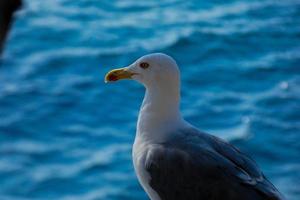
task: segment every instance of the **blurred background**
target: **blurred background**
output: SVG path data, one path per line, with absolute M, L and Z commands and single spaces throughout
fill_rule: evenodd
M 120 84 L 104 84 L 103 79 L 106 72 L 116 67 L 128 65 L 140 56 L 154 52 L 165 52 L 176 59 L 182 72 L 182 112 L 187 120 L 203 130 L 223 138 L 237 146 L 256 160 L 266 175 L 289 200 L 300 200 L 300 10 L 300 0 L 233 0 L 227 1 L 215 0 L 211 1 L 159 0 L 140 1 L 128 0 L 24 0 L 22 9 L 17 13 L 5 46 L 0 63 L 0 200 L 54 199 L 52 200 L 148 200 L 139 184 L 134 173 L 131 158 L 131 147 L 135 134 L 135 125 L 139 108 L 144 94 L 144 87 L 132 81 L 125 81 Z

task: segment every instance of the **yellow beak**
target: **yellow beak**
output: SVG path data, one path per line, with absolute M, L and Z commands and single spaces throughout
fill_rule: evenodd
M 106 84 L 108 82 L 117 81 L 123 79 L 132 79 L 132 76 L 138 73 L 134 73 L 127 70 L 127 68 L 119 68 L 121 69 L 116 69 L 112 70 L 106 74 L 105 79 Z

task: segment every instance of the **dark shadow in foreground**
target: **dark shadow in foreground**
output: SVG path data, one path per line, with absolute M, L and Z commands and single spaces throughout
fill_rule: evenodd
M 15 11 L 19 9 L 22 5 L 22 0 L 0 0 L 0 55 L 1 53 L 4 45 L 5 39 L 9 30 L 12 20 L 13 15 Z

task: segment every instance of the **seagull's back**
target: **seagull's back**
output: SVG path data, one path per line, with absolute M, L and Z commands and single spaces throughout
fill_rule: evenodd
M 265 177 L 257 166 L 255 162 L 231 145 L 211 135 L 203 133 L 194 128 L 179 129 L 176 133 L 167 134 L 171 136 L 161 143 L 148 143 L 145 147 L 140 160 L 143 167 L 142 171 L 142 175 L 148 185 L 144 186 L 149 193 L 153 193 L 151 199 L 156 200 L 198 200 L 202 199 L 209 200 L 279 200 L 283 199 L 280 194 L 276 189 Z

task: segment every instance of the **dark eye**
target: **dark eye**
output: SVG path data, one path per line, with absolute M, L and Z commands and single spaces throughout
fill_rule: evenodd
M 139 66 L 144 69 L 148 68 L 149 66 L 150 65 L 146 62 L 142 62 L 142 64 L 141 62 Z

